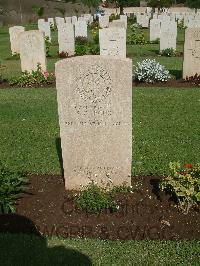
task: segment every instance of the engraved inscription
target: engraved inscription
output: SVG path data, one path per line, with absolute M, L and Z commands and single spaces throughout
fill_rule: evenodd
M 76 113 L 80 116 L 88 119 L 92 117 L 96 120 L 97 119 L 104 119 L 112 115 L 111 108 L 110 97 L 112 90 L 112 81 L 110 76 L 106 68 L 99 65 L 93 65 L 88 69 L 87 69 L 76 78 L 75 83 L 75 87 L 80 97 L 80 102 L 76 103 L 74 107 Z

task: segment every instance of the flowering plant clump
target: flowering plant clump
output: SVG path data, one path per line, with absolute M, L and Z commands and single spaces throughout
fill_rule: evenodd
M 186 76 L 185 81 L 199 86 L 200 84 L 200 75 L 196 73 L 194 76 L 189 76 L 191 77 Z
M 163 179 L 160 183 L 160 188 L 161 190 L 165 190 L 171 194 L 176 200 L 179 208 L 182 212 L 187 214 L 189 210 L 191 207 L 200 203 L 200 164 L 193 165 L 191 164 L 187 164 L 183 166 L 182 167 L 180 163 L 176 162 L 172 163 L 171 161 L 170 166 L 170 174 L 167 178 Z
M 151 60 L 152 59 L 146 59 L 141 62 L 138 62 L 137 65 L 135 72 L 135 79 L 141 82 L 150 83 L 159 82 L 157 81 L 165 82 L 169 79 L 171 78 L 171 77 L 168 70 L 164 66 L 157 62 L 156 61 L 155 59 Z
M 28 72 L 27 71 L 23 72 L 21 76 L 17 77 L 14 77 L 9 80 L 9 84 L 12 86 L 28 87 L 38 86 L 42 86 L 52 84 L 55 82 L 55 77 L 53 73 L 49 73 L 48 71 L 43 71 L 40 64 L 37 65 L 37 69 L 36 71 Z

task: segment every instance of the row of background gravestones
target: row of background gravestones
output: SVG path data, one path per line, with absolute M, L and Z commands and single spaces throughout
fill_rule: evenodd
M 52 18 L 50 23 L 40 19 L 38 22 L 39 31 L 24 31 L 24 27 L 18 26 L 9 28 L 12 53 L 20 53 L 22 71 L 29 71 L 37 69 L 37 64 L 40 63 L 43 70 L 46 71 L 46 58 L 44 36 L 43 31 L 47 37 L 49 36 L 50 25 Z M 100 29 L 99 35 L 100 49 L 100 55 L 108 56 L 109 55 L 124 58 L 126 57 L 126 37 L 127 17 L 123 15 L 120 19 L 108 24 L 109 28 Z M 67 23 L 61 18 L 57 19 L 59 52 L 66 52 L 70 56 L 74 56 L 75 44 L 75 36 L 80 36 L 87 37 L 87 24 L 85 20 L 80 20 L 75 22 L 75 35 L 74 32 L 74 28 L 73 24 Z M 173 20 L 168 20 L 165 15 L 163 22 L 155 18 L 150 21 L 150 40 L 152 40 L 152 35 L 155 37 L 160 39 L 160 49 L 161 51 L 167 48 L 172 48 L 176 51 L 177 26 L 177 22 Z M 191 35 L 190 33 L 186 34 L 185 56 L 183 73 L 183 77 L 194 75 L 196 70 L 187 66 L 189 58 L 188 57 L 189 50 L 192 50 L 192 56 L 189 65 L 199 66 L 198 65 L 199 58 L 194 50 L 198 50 L 198 35 L 196 33 L 196 39 L 195 43 L 191 42 L 192 48 L 187 48 L 188 39 L 187 35 Z M 45 25 L 48 25 L 47 30 L 45 30 Z M 198 28 L 193 31 L 198 33 Z

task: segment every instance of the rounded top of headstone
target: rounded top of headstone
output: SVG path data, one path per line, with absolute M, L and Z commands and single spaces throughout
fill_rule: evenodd
M 56 68 L 61 66 L 62 65 L 66 65 L 75 64 L 73 63 L 77 64 L 86 62 L 91 61 L 93 64 L 95 60 L 97 62 L 100 61 L 104 61 L 116 63 L 120 61 L 123 62 L 130 62 L 132 65 L 132 59 L 126 58 L 116 58 L 112 56 L 108 56 L 94 55 L 86 55 L 84 56 L 78 56 L 70 58 L 67 58 L 59 61 L 55 64 L 56 66 Z

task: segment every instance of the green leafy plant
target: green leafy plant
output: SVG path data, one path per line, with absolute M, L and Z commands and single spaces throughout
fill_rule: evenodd
M 120 15 L 112 14 L 109 16 L 109 22 L 112 22 L 114 20 L 120 19 Z
M 185 29 L 186 27 L 184 25 L 184 20 L 182 19 L 183 20 L 179 20 L 177 24 L 178 29 Z
M 175 198 L 178 204 L 178 208 L 184 213 L 187 214 L 190 208 L 195 205 L 199 204 L 200 200 L 200 164 L 193 165 L 191 164 L 187 164 L 183 166 L 181 166 L 181 164 L 177 162 L 171 162 L 169 166 L 170 168 L 170 174 L 167 178 L 163 179 L 160 183 L 160 189 L 162 190 L 166 190 L 169 194 Z
M 37 69 L 36 71 L 28 72 L 27 71 L 23 72 L 21 76 L 17 77 L 14 77 L 9 80 L 9 84 L 12 86 L 29 87 L 37 86 L 42 86 L 52 84 L 55 82 L 55 77 L 53 73 L 48 73 L 48 71 L 42 71 L 41 66 L 40 64 L 37 65 Z
M 46 55 L 47 57 L 51 57 L 50 52 L 50 48 L 51 44 L 50 39 L 48 36 L 45 36 L 45 41 L 46 51 Z
M 100 49 L 99 45 L 95 44 L 91 44 L 88 48 L 88 54 L 95 55 L 99 55 L 100 53 Z
M 98 186 L 93 182 L 92 181 L 85 190 L 80 193 L 76 200 L 76 204 L 79 209 L 85 210 L 90 213 L 99 213 L 104 209 L 110 209 L 113 211 L 117 210 L 117 206 L 116 202 L 113 201 L 111 196 L 110 194 L 105 192 L 103 189 Z
M 143 45 L 147 44 L 147 41 L 145 40 L 144 33 L 140 32 L 141 33 L 135 32 L 133 32 L 127 36 L 127 44 L 131 45 L 135 45 L 138 44 Z
M 34 5 L 33 7 L 32 5 L 32 10 L 36 13 L 38 17 L 42 17 L 44 14 L 44 7 L 39 7 L 41 6 Z
M 172 48 L 169 48 L 162 50 L 161 55 L 164 56 L 169 57 L 176 56 L 176 51 Z
M 149 43 L 145 40 L 144 33 L 140 31 L 137 27 L 137 24 L 133 24 L 132 26 L 131 24 L 130 30 L 131 28 L 131 32 L 128 34 L 127 39 L 127 44 L 132 45 L 138 44 L 143 45 Z
M 76 56 L 82 56 L 87 54 L 87 47 L 84 45 L 76 45 L 75 48 L 75 52 Z
M 17 172 L 13 172 L 7 169 L 1 164 L 0 165 L 0 212 L 3 213 L 15 212 L 15 202 L 18 197 L 19 197 L 19 193 L 24 192 L 27 188 L 27 178 L 24 174 Z
M 127 186 L 126 184 L 122 184 L 121 186 L 117 186 L 111 187 L 111 183 L 109 181 L 105 187 L 106 188 L 100 187 L 93 181 L 91 181 L 89 185 L 82 191 L 79 194 L 75 199 L 76 206 L 80 209 L 85 210 L 90 213 L 94 213 L 96 214 L 100 213 L 103 209 L 108 209 L 112 212 L 118 211 L 119 207 L 114 199 L 114 198 L 117 194 L 118 193 L 132 193 L 132 187 Z

